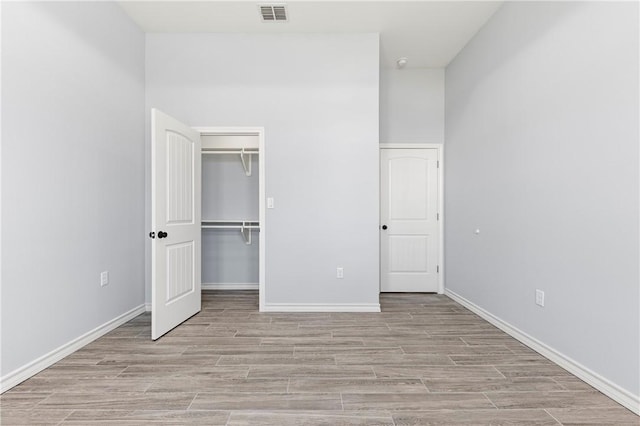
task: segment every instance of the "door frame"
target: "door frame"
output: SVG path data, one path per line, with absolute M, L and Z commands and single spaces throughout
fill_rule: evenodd
M 439 234 L 438 251 L 438 263 L 439 267 L 438 280 L 438 294 L 444 294 L 445 271 L 444 256 L 444 145 L 432 143 L 379 143 L 379 150 L 392 149 L 436 149 L 438 162 L 438 169 L 437 173 L 438 179 L 438 203 L 437 210 L 439 217 L 438 230 Z M 382 188 L 381 181 L 378 189 Z M 382 201 L 382 194 L 380 194 L 380 201 Z M 381 279 L 380 277 L 379 288 L 381 284 Z
M 201 136 L 224 135 L 258 135 L 258 147 L 259 151 L 258 160 L 259 174 L 258 172 L 259 188 L 259 223 L 260 227 L 259 250 L 259 312 L 265 311 L 266 283 L 265 252 L 266 244 L 266 205 L 265 164 L 265 146 L 264 127 L 222 127 L 200 126 L 194 126 L 193 129 L 199 132 Z

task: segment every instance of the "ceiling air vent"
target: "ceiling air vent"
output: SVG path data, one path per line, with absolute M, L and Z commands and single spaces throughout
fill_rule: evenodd
M 285 4 L 281 4 L 271 5 L 262 4 L 258 5 L 260 12 L 261 18 L 263 22 L 284 22 L 288 21 L 287 10 Z

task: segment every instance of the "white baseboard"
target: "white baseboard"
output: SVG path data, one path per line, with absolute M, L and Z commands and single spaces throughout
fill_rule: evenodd
M 262 312 L 381 312 L 379 303 L 369 304 L 308 304 L 286 303 L 266 303 Z
M 503 331 L 521 342 L 595 388 L 612 399 L 638 415 L 640 415 L 640 396 L 633 394 L 569 357 L 522 331 L 454 292 L 448 289 L 446 289 L 444 294 L 481 317 Z
M 45 369 L 93 341 L 127 322 L 139 315 L 145 312 L 145 305 L 143 304 L 103 324 L 88 332 L 29 363 L 11 372 L 0 378 L 0 393 L 3 393 Z
M 151 312 L 152 310 L 152 303 L 145 303 L 144 308 L 145 308 L 145 312 Z
M 201 283 L 201 290 L 259 290 L 259 284 L 257 283 Z

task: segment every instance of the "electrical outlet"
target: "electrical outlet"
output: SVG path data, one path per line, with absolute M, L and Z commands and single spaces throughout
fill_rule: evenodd
M 538 305 L 542 307 L 544 307 L 544 291 L 537 289 L 536 290 L 536 296 L 535 303 Z
M 274 202 L 274 198 L 272 197 L 268 197 L 267 200 L 267 208 L 270 209 L 274 209 L 275 207 Z
M 109 284 L 109 272 L 107 271 L 103 271 L 100 275 L 100 285 L 103 287 Z
M 336 277 L 339 279 L 343 279 L 344 277 L 344 272 L 342 267 L 337 267 L 337 272 Z

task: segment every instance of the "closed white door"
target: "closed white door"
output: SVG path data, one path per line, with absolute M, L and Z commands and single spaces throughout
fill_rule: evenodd
M 439 288 L 438 272 L 439 245 L 438 204 L 438 149 L 381 149 L 381 156 L 381 292 L 437 292 Z
M 153 109 L 152 114 L 152 232 L 150 236 L 152 240 L 152 339 L 157 339 L 173 328 L 201 310 L 201 142 L 199 133 L 160 111 Z

